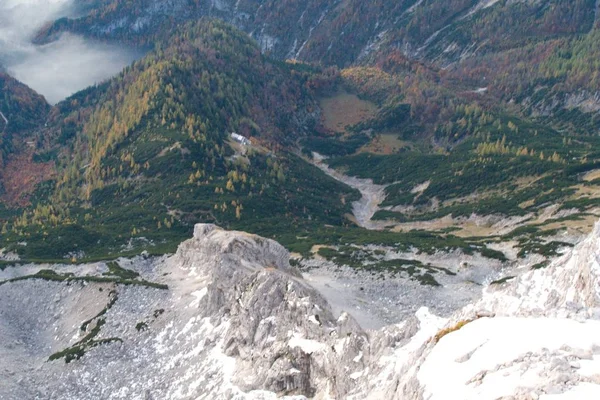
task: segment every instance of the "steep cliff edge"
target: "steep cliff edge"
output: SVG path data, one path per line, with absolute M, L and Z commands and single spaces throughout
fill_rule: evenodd
M 488 289 L 480 301 L 467 307 L 455 315 L 437 337 L 453 330 L 428 351 L 422 361 L 418 375 L 419 381 L 424 388 L 425 399 L 447 399 L 447 393 L 456 393 L 456 398 L 472 399 L 503 398 L 532 399 L 592 399 L 600 396 L 600 240 L 600 224 L 597 224 L 590 236 L 567 253 L 556 259 L 545 268 L 528 272 L 496 289 Z
M 307 284 L 289 263 L 287 250 L 274 241 L 241 232 L 229 232 L 212 225 L 196 225 L 193 238 L 181 244 L 175 255 L 158 259 L 119 260 L 120 268 L 140 274 L 140 279 L 169 287 L 92 281 L 47 281 L 37 278 L 2 283 L 0 294 L 0 365 L 0 398 L 120 399 L 273 399 L 279 397 L 329 399 L 439 399 L 447 398 L 476 399 L 516 398 L 521 399 L 597 398 L 600 391 L 600 341 L 599 282 L 600 226 L 590 237 L 543 270 L 530 271 L 496 289 L 488 289 L 480 301 L 461 310 L 449 319 L 437 318 L 422 308 L 413 319 L 375 331 L 365 331 L 347 314 L 335 316 L 322 295 Z M 107 263 L 76 267 L 75 274 L 89 276 L 106 275 Z M 82 352 L 65 358 L 65 350 L 77 348 L 79 342 Z

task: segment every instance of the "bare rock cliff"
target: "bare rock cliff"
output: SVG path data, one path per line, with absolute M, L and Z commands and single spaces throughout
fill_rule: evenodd
M 197 225 L 192 239 L 182 243 L 174 256 L 150 259 L 119 260 L 122 267 L 141 273 L 140 279 L 168 285 L 168 291 L 159 287 L 88 281 L 56 282 L 33 278 L 9 282 L 0 285 L 0 398 L 121 399 L 382 399 L 546 399 L 593 398 L 600 393 L 600 360 L 599 281 L 600 227 L 583 242 L 544 269 L 528 272 L 496 289 L 487 289 L 482 299 L 448 319 L 439 318 L 422 309 L 407 321 L 375 331 L 364 331 L 348 314 L 334 315 L 323 296 L 304 281 L 299 272 L 289 265 L 287 251 L 274 241 L 241 232 L 225 231 L 213 225 Z M 104 262 L 78 268 L 89 276 L 101 275 L 107 268 Z M 78 350 L 77 343 L 86 343 L 78 358 L 50 357 L 70 349 Z

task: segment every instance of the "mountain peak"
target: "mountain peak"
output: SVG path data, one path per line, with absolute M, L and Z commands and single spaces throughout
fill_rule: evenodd
M 288 264 L 289 253 L 277 242 L 244 232 L 228 231 L 211 224 L 197 224 L 192 238 L 182 243 L 173 257 L 120 259 L 116 267 L 101 263 L 76 267 L 91 276 L 122 270 L 141 275 L 125 284 L 90 279 L 86 282 L 43 281 L 40 274 L 5 282 L 0 295 L 1 330 L 6 343 L 28 336 L 30 353 L 20 347 L 3 347 L 7 362 L 2 377 L 6 383 L 0 395 L 10 397 L 44 397 L 48 392 L 61 398 L 91 399 L 104 391 L 117 394 L 110 398 L 138 397 L 168 399 L 208 397 L 245 399 L 310 398 L 401 399 L 444 399 L 451 393 L 465 399 L 493 399 L 503 396 L 568 399 L 570 395 L 596 394 L 600 389 L 594 376 L 600 372 L 598 328 L 598 264 L 595 258 L 600 242 L 598 226 L 589 238 L 545 269 L 526 273 L 448 319 L 436 317 L 424 309 L 406 321 L 374 331 L 364 331 L 348 314 L 334 315 L 324 297 L 303 280 L 299 272 Z M 61 358 L 70 351 L 82 351 L 69 359 L 68 369 Z M 158 285 L 146 287 L 140 283 L 153 281 Z M 576 308 L 576 313 L 556 312 Z M 15 298 L 25 299 L 26 309 Z M 48 304 L 48 296 L 57 300 Z

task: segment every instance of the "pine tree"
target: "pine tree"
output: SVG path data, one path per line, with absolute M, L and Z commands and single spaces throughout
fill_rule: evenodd
M 234 190 L 235 192 L 235 188 L 232 181 L 231 180 L 230 178 L 227 182 L 226 187 L 226 189 L 233 192 Z

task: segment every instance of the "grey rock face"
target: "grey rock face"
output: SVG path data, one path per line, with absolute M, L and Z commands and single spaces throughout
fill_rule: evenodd
M 303 281 L 299 273 L 289 265 L 287 251 L 274 241 L 241 232 L 227 232 L 213 225 L 197 225 L 192 239 L 182 243 L 174 256 L 150 261 L 136 260 L 125 266 L 141 273 L 144 278 L 169 285 L 169 290 L 93 283 L 63 283 L 28 280 L 4 284 L 0 293 L 0 332 L 7 340 L 1 348 L 2 364 L 0 398 L 126 399 L 231 398 L 273 398 L 277 395 L 344 398 L 356 388 L 358 377 L 351 374 L 368 368 L 370 338 L 350 316 L 335 318 L 323 297 Z M 67 364 L 63 359 L 48 361 L 48 356 L 74 344 L 90 331 L 81 329 L 82 323 L 100 313 L 107 305 L 111 289 L 118 299 L 102 316 L 105 321 L 96 340 L 115 338 L 122 340 L 96 346 L 87 350 L 84 356 Z M 386 331 L 376 349 L 381 352 L 414 332 L 414 327 Z M 18 312 L 24 306 L 27 312 Z
M 193 238 L 181 244 L 175 256 L 152 259 L 120 260 L 121 266 L 138 271 L 143 279 L 169 285 L 169 290 L 109 283 L 51 282 L 30 279 L 0 285 L 0 399 L 276 399 L 443 399 L 455 392 L 461 398 L 497 398 L 499 393 L 508 393 L 517 398 L 600 389 L 590 372 L 600 368 L 597 355 L 600 342 L 591 334 L 597 325 L 600 268 L 596 258 L 600 248 L 600 229 L 545 270 L 530 272 L 499 290 L 486 292 L 483 299 L 446 319 L 433 316 L 425 309 L 418 310 L 416 316 L 376 331 L 364 331 L 347 313 L 335 317 L 325 299 L 288 264 L 288 252 L 274 241 L 241 232 L 229 232 L 212 225 L 196 225 Z M 50 356 L 82 340 L 95 329 L 100 329 L 83 356 L 67 364 L 64 359 L 49 361 Z M 517 329 L 524 342 L 514 351 L 518 339 L 499 353 L 493 343 L 501 343 Z M 545 339 L 548 326 L 564 326 L 569 337 Z M 527 384 L 511 386 L 524 371 L 529 371 Z M 538 350 L 536 334 L 548 344 Z M 80 270 L 103 271 L 98 264 Z M 509 383 L 498 386 L 497 381 L 504 379 Z

